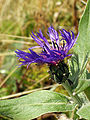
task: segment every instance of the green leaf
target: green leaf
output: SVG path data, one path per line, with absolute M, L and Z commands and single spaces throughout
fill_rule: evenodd
M 36 92 L 35 92 L 25 96 L 18 98 L 7 100 L 1 100 L 0 103 L 0 114 L 6 117 L 11 118 L 15 120 L 30 120 L 35 118 L 43 114 L 53 112 L 62 112 L 71 111 L 75 108 L 75 104 L 70 104 L 68 98 L 61 94 L 55 92 L 44 90 Z
M 86 68 L 86 67 L 88 60 L 88 52 L 86 55 L 83 61 L 83 63 L 81 68 L 80 70 L 79 62 L 79 58 L 77 54 L 75 53 L 74 53 L 71 59 L 71 61 L 69 61 L 70 65 L 70 69 L 71 73 L 69 77 L 69 79 L 73 82 L 73 86 L 72 86 L 74 90 L 77 86 L 80 78 L 81 79 L 87 79 L 88 77 L 87 78 L 88 74 L 88 73 L 85 68 Z M 80 84 L 79 89 L 81 86 Z
M 71 60 L 71 68 L 74 68 L 70 70 L 72 71 L 70 72 L 72 72 L 71 76 L 70 76 L 72 81 L 74 81 L 73 84 L 73 88 L 75 89 L 77 87 L 79 79 L 81 78 L 82 79 L 86 79 L 86 67 L 88 60 L 90 49 L 90 0 L 88 0 L 87 5 L 81 19 L 79 23 L 79 35 L 77 40 L 77 44 L 75 46 L 74 52 L 78 54 L 75 55 L 79 54 L 78 55 L 77 57 L 76 55 L 76 60 L 78 61 L 74 62 L 76 61 L 72 62 Z M 82 89 L 84 87 L 81 87 L 81 91 Z M 78 86 L 79 88 L 80 90 L 80 86 Z
M 84 91 L 89 101 L 90 101 L 90 86 L 86 89 L 84 90 L 86 91 Z
M 75 52 L 73 55 L 73 57 L 72 55 L 70 62 L 69 60 L 70 68 L 71 73 L 70 71 L 71 74 L 69 75 L 69 79 L 73 82 L 73 88 L 77 88 L 76 87 L 78 83 L 79 76 L 80 74 L 78 73 L 80 73 L 79 60 L 78 56 Z
M 84 90 L 84 92 L 86 95 L 89 101 L 90 101 L 90 86 Z M 90 79 L 90 74 L 87 70 L 86 72 L 86 78 L 89 79 Z
M 76 95 L 77 94 L 84 91 L 84 90 L 90 86 L 90 79 L 80 79 L 78 85 L 75 90 Z
M 90 120 L 90 103 L 89 103 L 85 105 L 80 108 L 77 112 L 77 113 L 80 117 L 85 119 Z
M 77 42 L 77 44 L 75 48 L 75 52 L 79 54 L 79 62 L 81 66 L 82 59 L 83 60 L 85 55 L 86 55 L 87 52 L 90 52 L 90 0 L 88 0 L 86 8 L 80 21 L 79 26 L 79 36 Z

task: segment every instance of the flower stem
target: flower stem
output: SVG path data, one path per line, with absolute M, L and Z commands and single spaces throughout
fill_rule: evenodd
M 62 83 L 63 87 L 67 90 L 68 93 L 74 101 L 75 103 L 79 105 L 80 108 L 82 106 L 82 102 L 80 98 L 77 94 L 75 95 L 74 96 L 70 85 L 68 81 L 64 81 L 66 82 Z

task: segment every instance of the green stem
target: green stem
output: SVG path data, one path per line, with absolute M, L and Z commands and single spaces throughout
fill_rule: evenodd
M 65 83 L 62 83 L 63 86 L 67 91 L 76 104 L 78 104 L 80 108 L 82 106 L 82 102 L 80 98 L 77 94 L 75 95 L 74 96 L 70 85 L 68 81 L 65 81 Z

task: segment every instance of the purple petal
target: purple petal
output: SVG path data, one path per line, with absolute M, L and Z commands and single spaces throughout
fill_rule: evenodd
M 50 46 L 47 40 L 43 35 L 41 31 L 42 30 L 39 30 L 39 34 L 37 31 L 37 35 L 44 41 L 46 45 L 50 48 Z

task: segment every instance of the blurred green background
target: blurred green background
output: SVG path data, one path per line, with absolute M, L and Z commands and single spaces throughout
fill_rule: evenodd
M 76 35 L 78 32 L 78 24 L 82 14 L 86 5 L 86 0 L 0 0 L 0 97 L 7 96 L 5 95 L 10 95 L 25 91 L 31 90 L 31 92 L 35 89 L 39 90 L 40 89 L 47 89 L 51 88 L 55 90 L 64 94 L 67 94 L 65 90 L 64 90 L 62 86 L 52 88 L 52 87 L 55 83 L 53 80 L 49 79 L 48 66 L 47 68 L 47 65 L 38 66 L 40 65 L 31 64 L 28 69 L 24 66 L 17 68 L 18 63 L 17 58 L 14 51 L 17 49 L 23 50 L 27 51 L 29 47 L 37 45 L 34 41 L 30 36 L 30 32 L 35 32 L 39 31 L 40 28 L 45 35 L 47 39 L 47 37 L 46 33 L 49 26 L 53 25 L 56 30 L 60 28 L 64 28 L 67 30 L 72 30 Z M 35 49 L 35 50 L 39 52 L 39 49 Z

